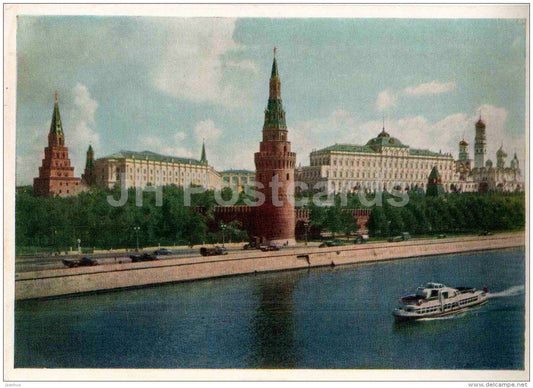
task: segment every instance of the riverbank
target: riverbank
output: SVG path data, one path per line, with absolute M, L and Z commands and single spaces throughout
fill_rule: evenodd
M 324 248 L 310 247 L 295 248 L 272 252 L 244 251 L 223 256 L 184 258 L 138 263 L 108 264 L 90 267 L 56 269 L 19 273 L 15 275 L 15 300 L 21 300 L 45 298 L 143 286 L 245 274 L 353 264 L 398 259 L 517 247 L 525 245 L 525 233 L 511 233 L 491 236 L 409 241 L 390 243 L 378 243 Z

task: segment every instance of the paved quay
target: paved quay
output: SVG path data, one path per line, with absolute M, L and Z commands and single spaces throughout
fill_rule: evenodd
M 525 246 L 525 233 L 507 233 L 490 236 L 462 237 L 441 239 L 412 240 L 403 242 L 383 243 L 373 243 L 325 248 L 307 247 L 289 248 L 271 252 L 251 251 L 235 251 L 223 256 L 173 258 L 164 260 L 137 263 L 103 264 L 91 267 L 66 268 L 21 272 L 15 274 L 15 299 L 20 300 L 45 298 L 151 285 L 254 273 L 309 268 L 316 267 L 345 265 L 408 258 L 507 248 Z

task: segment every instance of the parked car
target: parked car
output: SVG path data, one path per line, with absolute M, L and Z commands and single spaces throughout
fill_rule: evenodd
M 84 266 L 91 266 L 98 265 L 97 259 L 93 259 L 88 257 L 81 257 L 83 258 L 77 260 L 73 260 L 63 259 L 62 261 L 64 265 L 70 268 Z
M 252 241 L 252 242 L 245 244 L 243 247 L 244 250 L 255 249 L 260 249 L 261 247 L 259 243 Z
M 173 254 L 173 251 L 167 248 L 160 248 L 154 252 L 154 255 L 169 255 Z
M 145 253 L 141 254 L 143 255 L 130 255 L 132 262 L 141 262 L 158 260 L 156 256 L 151 254 Z
M 406 241 L 410 239 L 411 239 L 411 235 L 407 232 L 402 232 L 401 235 L 387 238 L 389 242 L 392 242 Z
M 265 252 L 268 251 L 278 251 L 280 248 L 278 246 L 272 245 L 264 245 L 260 247 L 261 251 Z
M 340 240 L 334 240 L 330 241 L 326 241 L 319 245 L 319 247 L 325 247 L 342 246 L 346 244 Z
M 493 233 L 489 231 L 484 231 L 480 233 L 479 236 L 489 236 L 493 235 Z
M 200 248 L 200 252 L 202 256 L 224 255 L 225 255 L 229 254 L 228 253 L 226 248 L 218 246 L 214 247 L 204 247 Z
M 358 232 L 355 236 L 355 240 L 354 243 L 357 244 L 365 243 L 369 241 L 369 237 L 367 234 L 363 234 Z
M 439 239 L 443 239 L 448 237 L 444 234 L 440 234 L 436 237 Z

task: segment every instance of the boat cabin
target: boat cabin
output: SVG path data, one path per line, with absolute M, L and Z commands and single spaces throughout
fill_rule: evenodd
M 441 298 L 445 299 L 453 297 L 457 295 L 457 293 L 455 289 L 449 287 L 445 287 L 443 284 L 431 282 L 429 282 L 422 286 L 417 288 L 416 292 L 416 296 L 420 297 L 424 299 L 436 299 Z

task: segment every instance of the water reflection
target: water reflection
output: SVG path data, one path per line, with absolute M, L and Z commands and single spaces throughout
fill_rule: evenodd
M 254 316 L 251 321 L 251 326 L 253 342 L 251 368 L 295 368 L 296 358 L 294 348 L 295 342 L 293 312 L 293 292 L 299 277 L 304 274 L 300 272 L 295 272 L 262 279 L 255 292 L 259 300 L 259 305 Z

